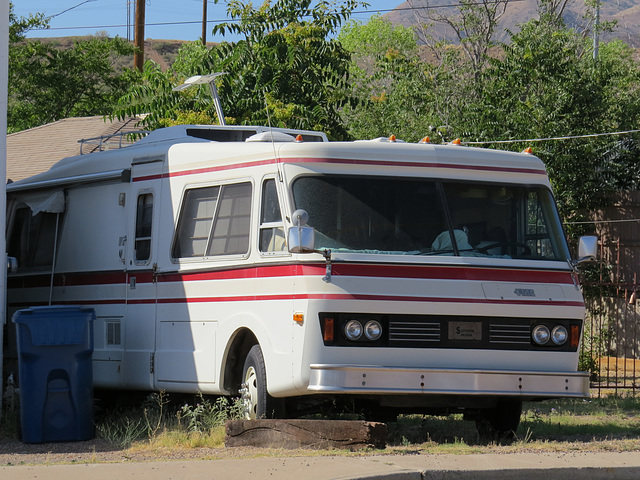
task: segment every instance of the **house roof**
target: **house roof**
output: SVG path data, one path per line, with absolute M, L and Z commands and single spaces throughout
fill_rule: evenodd
M 131 118 L 112 121 L 101 116 L 79 117 L 62 119 L 55 122 L 7 135 L 7 180 L 15 181 L 23 179 L 48 170 L 54 164 L 64 158 L 81 154 L 81 146 L 79 142 L 83 139 L 97 139 L 97 141 L 82 145 L 82 153 L 89 153 L 100 149 L 100 137 L 140 130 L 138 126 L 139 119 Z M 124 136 L 123 143 L 130 143 Z

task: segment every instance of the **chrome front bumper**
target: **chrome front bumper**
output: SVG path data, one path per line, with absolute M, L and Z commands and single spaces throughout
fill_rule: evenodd
M 520 396 L 524 399 L 562 397 L 589 398 L 589 372 L 572 372 L 512 371 L 448 369 L 401 368 L 370 366 L 336 365 L 315 364 L 310 366 L 311 372 L 308 390 L 312 392 L 327 393 L 383 395 L 409 394 L 514 396 Z

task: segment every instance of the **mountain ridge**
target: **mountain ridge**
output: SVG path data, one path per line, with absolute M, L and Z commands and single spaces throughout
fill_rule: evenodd
M 600 35 L 601 41 L 608 41 L 612 39 L 620 39 L 635 49 L 640 48 L 640 5 L 634 0 L 617 0 L 613 2 L 602 2 L 600 9 L 600 22 L 617 21 L 617 25 L 613 33 L 604 33 Z M 451 0 L 414 0 L 403 2 L 392 11 L 383 16 L 393 23 L 411 27 L 417 26 L 420 22 L 428 22 L 425 6 L 430 5 L 434 11 L 449 16 L 457 15 L 458 11 Z M 538 17 L 537 8 L 537 0 L 516 0 L 510 2 L 504 14 L 499 21 L 494 40 L 501 42 L 507 41 L 509 36 L 507 31 L 518 32 L 518 25 Z M 563 15 L 564 19 L 568 27 L 582 30 L 586 27 L 591 30 L 590 22 L 585 17 L 588 7 L 580 0 L 573 0 L 568 2 Z M 450 41 L 454 40 L 453 35 L 441 26 L 434 26 L 436 30 L 433 35 L 437 38 L 444 38 Z

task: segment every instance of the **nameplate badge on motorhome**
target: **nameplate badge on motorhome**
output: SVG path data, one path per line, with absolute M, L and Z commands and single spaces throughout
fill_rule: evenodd
M 449 322 L 448 327 L 448 336 L 449 340 L 482 340 L 482 322 Z

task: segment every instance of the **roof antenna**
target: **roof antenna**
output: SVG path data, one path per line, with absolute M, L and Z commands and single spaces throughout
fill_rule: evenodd
M 203 75 L 196 75 L 186 79 L 183 84 L 177 86 L 172 89 L 174 91 L 181 91 L 194 85 L 209 84 L 211 93 L 220 125 L 224 126 L 226 124 L 222 107 L 215 82 L 216 77 L 226 74 L 228 72 L 220 72 L 216 73 Z
M 273 129 L 271 123 L 269 108 L 267 98 L 267 94 L 265 89 L 263 89 L 263 95 L 265 104 L 265 108 L 267 116 L 269 130 L 274 151 L 274 157 L 275 155 L 275 145 L 273 133 Z
M 267 94 L 266 89 L 263 89 L 263 95 L 265 104 L 265 108 L 267 116 L 269 131 L 274 155 L 274 159 L 277 165 L 279 164 L 278 159 L 273 132 L 273 129 L 271 123 L 269 108 L 267 98 Z M 282 173 L 278 165 L 277 171 L 278 169 L 278 176 L 279 182 L 283 180 Z

